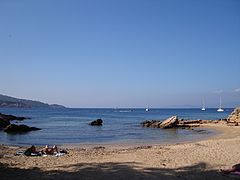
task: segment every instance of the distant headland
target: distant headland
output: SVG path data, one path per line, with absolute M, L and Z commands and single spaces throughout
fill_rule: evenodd
M 63 106 L 62 105 L 54 104 L 49 104 L 38 101 L 29 100 L 16 98 L 0 94 L 0 109 L 1 107 L 14 108 L 67 108 Z

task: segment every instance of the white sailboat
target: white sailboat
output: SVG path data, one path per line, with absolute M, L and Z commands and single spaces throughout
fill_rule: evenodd
M 220 94 L 220 104 L 218 109 L 216 110 L 219 112 L 223 112 L 224 110 L 222 107 L 222 98 Z
M 202 106 L 201 110 L 203 111 L 207 110 L 205 108 L 205 102 L 203 98 L 202 100 Z
M 146 108 L 145 111 L 148 112 L 149 110 L 149 108 Z

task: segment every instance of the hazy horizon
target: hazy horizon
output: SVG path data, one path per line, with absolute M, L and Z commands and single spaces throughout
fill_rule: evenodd
M 223 107 L 235 107 L 240 105 L 240 0 L 230 0 L 195 1 L 187 0 L 162 0 L 158 1 L 132 0 L 113 1 L 109 0 L 100 1 L 72 0 L 32 1 L 28 0 L 20 1 L 15 0 L 9 1 L 2 0 L 0 4 L 0 62 L 1 66 L 0 77 L 0 94 L 25 99 L 35 100 L 53 104 L 59 104 L 69 107 L 147 107 L 152 108 L 201 107 L 203 97 L 207 107 L 218 107 L 220 93 L 223 100 Z
M 195 105 L 197 106 L 186 104 L 179 105 L 163 106 L 158 107 L 156 106 L 124 106 L 103 106 L 89 107 L 85 106 L 79 107 L 67 106 L 63 104 L 58 104 L 59 105 L 63 105 L 67 108 L 101 108 L 109 108 L 113 109 L 120 108 L 118 109 L 125 108 L 131 109 L 137 108 L 135 109 L 141 108 L 157 109 L 166 109 L 177 108 L 175 109 L 182 108 L 199 108 L 203 107 L 201 105 L 203 104 Z M 38 101 L 44 103 L 50 104 L 55 104 L 57 103 L 53 103 L 55 102 L 50 103 L 46 101 L 42 101 L 38 99 L 31 99 L 27 98 L 15 97 L 8 95 L 4 94 L 0 94 L 1 95 L 2 95 L 19 99 L 27 100 Z M 206 101 L 205 103 L 205 107 L 208 108 L 212 109 L 213 108 L 219 108 L 219 104 L 218 104 L 215 106 L 206 105 Z M 226 107 L 226 106 L 223 108 L 234 108 L 238 106 L 230 106 Z

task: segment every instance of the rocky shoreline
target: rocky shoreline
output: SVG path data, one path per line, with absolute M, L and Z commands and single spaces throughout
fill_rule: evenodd
M 240 107 L 238 107 L 234 109 L 234 111 L 226 118 L 228 119 L 210 120 L 200 120 L 202 119 L 194 120 L 187 120 L 181 119 L 179 120 L 177 116 L 173 116 L 163 121 L 157 120 L 147 120 L 141 123 L 142 127 L 159 128 L 164 128 L 162 129 L 171 128 L 189 128 L 198 127 L 203 124 L 223 124 L 229 126 L 239 126 L 240 124 Z
M 219 123 L 221 124 L 225 124 L 227 125 L 228 123 L 226 119 L 214 120 L 183 120 L 185 119 L 178 120 L 177 116 L 173 116 L 163 121 L 157 120 L 147 120 L 141 123 L 142 127 L 159 128 L 167 129 L 168 128 L 184 128 L 182 129 L 189 128 L 198 127 L 202 124 L 215 124 Z

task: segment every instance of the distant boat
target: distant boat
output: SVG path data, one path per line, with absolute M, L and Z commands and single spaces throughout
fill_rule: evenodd
M 149 110 L 149 108 L 146 108 L 145 111 L 148 112 Z
M 223 112 L 224 110 L 222 107 L 222 98 L 220 94 L 220 100 L 219 109 L 218 107 L 217 112 Z
M 205 102 L 203 98 L 202 100 L 202 106 L 201 110 L 203 111 L 207 110 L 205 108 Z

